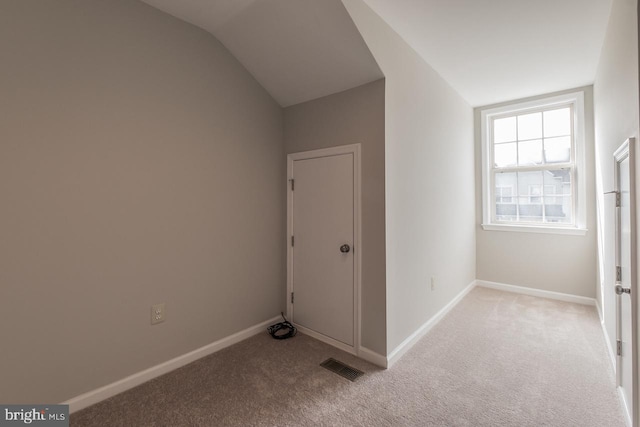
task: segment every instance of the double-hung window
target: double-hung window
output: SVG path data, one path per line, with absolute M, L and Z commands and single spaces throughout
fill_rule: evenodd
M 582 91 L 543 99 L 481 110 L 483 169 L 483 228 L 487 230 L 502 230 L 583 234 L 585 230 L 584 129 L 584 103 Z

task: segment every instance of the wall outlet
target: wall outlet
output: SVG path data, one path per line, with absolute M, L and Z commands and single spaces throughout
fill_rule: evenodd
M 434 291 L 436 286 L 436 281 L 435 277 L 432 276 L 430 281 L 431 291 Z
M 156 304 L 151 307 L 151 324 L 157 324 L 165 321 L 165 303 L 159 303 L 161 304 Z

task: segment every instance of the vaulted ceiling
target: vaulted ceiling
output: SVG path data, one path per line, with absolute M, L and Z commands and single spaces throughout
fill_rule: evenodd
M 362 0 L 382 18 L 473 106 L 478 106 L 591 84 L 594 80 L 612 0 Z M 151 5 L 208 31 L 220 40 L 282 106 L 288 106 L 354 87 L 381 78 L 382 74 L 340 0 L 142 0 Z
M 284 107 L 355 87 L 382 78 L 383 75 L 340 0 L 142 0 L 147 3 L 206 30 L 220 40 L 274 98 Z
M 363 0 L 381 17 L 474 107 L 591 84 L 594 80 L 611 8 L 611 0 Z

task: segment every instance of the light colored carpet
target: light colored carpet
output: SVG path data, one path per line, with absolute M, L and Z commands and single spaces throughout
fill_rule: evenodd
M 266 332 L 72 415 L 71 426 L 306 426 L 310 425 L 341 426 L 625 426 L 597 314 L 595 308 L 480 288 L 476 288 L 390 370 L 383 370 L 304 335 L 282 341 L 273 340 Z M 353 383 L 319 366 L 327 357 L 333 357 L 367 373 Z

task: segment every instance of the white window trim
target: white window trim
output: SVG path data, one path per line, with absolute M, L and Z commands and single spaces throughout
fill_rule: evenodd
M 584 112 L 584 92 L 574 92 L 541 99 L 510 104 L 499 107 L 481 110 L 481 137 L 482 159 L 482 202 L 483 216 L 482 229 L 490 231 L 507 231 L 560 234 L 585 235 L 587 231 L 586 226 L 586 188 L 585 165 L 585 135 Z M 532 224 L 532 225 L 519 224 L 513 225 L 492 223 L 491 217 L 492 201 L 492 191 L 490 187 L 491 157 L 491 145 L 490 129 L 488 125 L 493 117 L 507 113 L 521 114 L 530 110 L 537 110 L 568 103 L 573 104 L 574 115 L 575 179 L 577 190 L 575 197 L 575 224 L 570 226 Z

